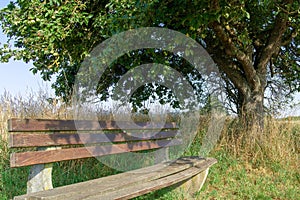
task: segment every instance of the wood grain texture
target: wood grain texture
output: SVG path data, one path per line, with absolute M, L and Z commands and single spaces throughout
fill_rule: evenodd
M 153 180 L 143 183 L 130 186 L 125 186 L 114 191 L 109 193 L 107 193 L 104 195 L 100 194 L 96 195 L 90 194 L 85 198 L 83 199 L 88 200 L 95 200 L 99 199 L 104 200 L 112 200 L 110 199 L 118 200 L 122 200 L 129 199 L 146 194 L 150 192 L 158 190 L 184 181 L 190 178 L 195 176 L 210 167 L 211 163 L 208 163 L 208 162 L 196 167 L 192 167 L 182 171 L 166 176 Z
M 209 168 L 206 169 L 200 173 L 186 180 L 180 184 L 178 184 L 177 188 L 174 189 L 178 191 L 179 192 L 184 192 L 184 195 L 185 193 L 188 200 L 190 196 L 191 198 L 189 199 L 193 199 L 192 198 L 196 193 L 200 191 L 203 185 L 204 184 L 208 174 L 209 170 Z
M 198 157 L 185 157 L 178 160 L 162 163 L 156 165 L 114 175 L 88 181 L 60 187 L 51 190 L 20 196 L 15 198 L 16 200 L 23 199 L 46 199 L 48 200 L 73 199 L 126 199 L 145 194 L 151 191 L 165 187 L 187 179 L 205 170 L 217 162 L 214 158 L 209 158 L 205 159 Z
M 129 129 L 127 130 L 136 129 L 167 129 L 178 128 L 174 122 L 162 123 L 154 122 L 156 123 L 146 122 L 136 122 L 134 125 L 129 122 L 103 121 L 81 120 L 60 120 L 38 119 L 9 119 L 8 122 L 8 130 L 11 132 L 15 132 L 38 131 L 82 131 L 89 130 L 93 131 L 102 130 Z
M 179 134 L 174 129 L 169 131 L 163 131 L 156 133 L 135 133 L 133 137 L 130 133 L 119 132 L 119 133 L 78 133 L 71 134 L 73 133 L 57 133 L 51 134 L 29 133 L 22 133 L 10 134 L 9 147 L 31 147 L 54 146 L 69 145 L 92 144 L 100 143 L 121 142 L 126 142 L 147 140 L 151 140 L 168 138 L 172 138 Z
M 64 149 L 60 149 L 47 151 L 36 151 L 30 152 L 12 153 L 10 160 L 10 167 L 17 167 L 33 165 L 38 164 L 49 163 L 68 160 L 79 159 L 93 157 L 122 153 L 127 152 L 132 152 L 160 148 L 172 146 L 179 145 L 181 144 L 181 140 L 175 139 L 173 140 L 166 140 L 148 141 L 136 142 L 120 144 L 104 145 L 100 146 L 91 146 L 75 148 Z

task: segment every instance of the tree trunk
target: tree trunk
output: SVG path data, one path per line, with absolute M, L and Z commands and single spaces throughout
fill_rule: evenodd
M 240 99 L 241 99 L 240 106 L 239 117 L 246 131 L 261 131 L 264 127 L 264 108 L 263 104 L 264 96 L 264 91 L 261 87 L 260 91 L 249 91 L 245 94 L 242 95 Z

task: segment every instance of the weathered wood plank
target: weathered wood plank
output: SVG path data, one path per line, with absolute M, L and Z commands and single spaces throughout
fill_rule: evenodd
M 108 193 L 111 195 L 116 191 L 125 191 L 128 186 L 128 188 L 143 184 L 153 180 L 160 180 L 160 178 L 169 176 L 181 172 L 184 176 L 186 170 L 192 167 L 197 168 L 200 172 L 204 168 L 209 167 L 215 163 L 216 163 L 216 159 L 210 158 L 205 159 L 198 157 L 188 157 L 177 160 L 159 164 L 152 166 L 126 172 L 119 174 L 88 181 L 66 186 L 59 187 L 52 190 L 25 195 L 20 196 L 15 199 L 23 199 L 27 198 L 34 199 L 45 199 L 49 200 L 68 199 L 80 199 L 91 198 L 95 196 L 96 199 L 102 199 L 102 197 Z
M 12 153 L 10 160 L 10 166 L 13 167 L 29 166 L 30 165 L 48 163 L 60 161 L 70 160 L 101 156 L 106 155 L 117 154 L 127 152 L 131 152 L 151 149 L 155 149 L 165 147 L 177 145 L 181 145 L 181 140 L 176 139 L 172 140 L 163 140 L 151 141 L 135 142 L 123 144 L 117 144 L 98 146 L 92 146 L 82 147 L 76 148 L 62 149 L 47 151 L 36 151 L 30 152 Z
M 91 144 L 112 142 L 124 142 L 148 140 L 169 138 L 173 138 L 177 135 L 177 131 L 173 130 L 169 131 L 163 131 L 156 133 L 158 134 L 153 135 L 153 133 L 144 133 L 142 132 L 133 136 L 132 136 L 127 133 L 81 133 L 77 134 L 61 133 L 48 134 L 30 133 L 24 133 L 10 134 L 9 147 L 31 147 L 54 146 L 68 145 Z
M 179 183 L 181 184 L 177 184 L 175 185 L 179 185 L 174 189 L 180 192 L 184 192 L 184 194 L 186 194 L 187 199 L 193 199 L 193 197 L 196 193 L 200 191 L 200 190 L 204 184 L 208 174 L 209 170 L 209 168 L 207 168 L 207 169 L 188 179 L 183 182 Z
M 213 164 L 210 162 L 205 162 L 201 165 L 200 165 L 186 169 L 186 170 L 175 173 L 168 176 L 165 176 L 161 178 L 153 180 L 143 183 L 129 186 L 125 186 L 109 193 L 104 194 L 100 194 L 94 195 L 90 193 L 84 198 L 80 198 L 86 200 L 95 200 L 99 199 L 104 200 L 124 200 L 129 199 L 146 194 L 150 192 L 164 188 L 184 181 L 192 177 L 196 176 L 196 175 L 210 167 Z
M 46 197 L 49 199 L 64 199 L 72 197 L 70 196 L 75 196 L 78 190 L 82 189 L 88 191 L 90 186 L 94 186 L 98 188 L 98 190 L 105 191 L 107 190 L 110 191 L 112 187 L 116 185 L 122 181 L 122 183 L 126 182 L 128 184 L 132 184 L 132 177 L 139 177 L 138 180 L 134 180 L 135 181 L 146 181 L 148 176 L 149 177 L 153 176 L 153 172 L 155 172 L 169 165 L 165 163 L 160 163 L 155 165 L 147 167 L 141 168 L 127 172 L 122 173 L 97 179 L 91 180 L 85 182 L 81 182 L 70 185 L 63 186 L 55 188 L 52 190 L 17 196 L 13 200 L 34 199 L 43 199 Z M 182 170 L 184 170 L 186 166 L 181 165 Z M 170 173 L 174 173 L 173 171 L 169 171 Z M 146 178 L 144 177 L 146 174 Z
M 8 122 L 8 130 L 11 132 L 37 131 L 76 131 L 93 130 L 97 131 L 98 130 L 103 130 L 126 129 L 162 129 L 160 128 L 168 129 L 177 128 L 176 123 L 172 122 L 162 123 L 154 122 L 156 123 L 146 122 L 137 122 L 133 125 L 129 122 L 103 121 L 81 120 L 60 120 L 38 119 L 10 119 Z

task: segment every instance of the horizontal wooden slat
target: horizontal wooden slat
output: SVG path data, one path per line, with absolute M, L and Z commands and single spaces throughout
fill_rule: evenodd
M 173 128 L 177 128 L 174 122 L 161 123 L 155 122 L 156 123 L 146 122 L 136 122 L 135 126 L 128 122 L 123 121 L 125 122 L 106 121 L 79 120 L 59 120 L 37 119 L 10 119 L 8 122 L 8 130 L 12 132 L 36 131 L 76 131 L 93 130 L 91 131 L 104 130 L 125 129 L 137 129 L 136 125 L 140 129 L 157 129 L 166 128 L 170 129 Z
M 135 136 L 131 136 L 126 133 L 84 133 L 74 134 L 60 133 L 50 134 L 28 133 L 24 133 L 10 134 L 9 147 L 35 147 L 50 146 L 71 145 L 103 143 L 112 142 L 125 142 L 144 140 L 162 139 L 167 138 L 172 138 L 177 135 L 177 131 L 173 130 L 168 131 L 162 131 L 155 134 L 151 133 L 138 133 L 140 134 L 135 133 Z
M 163 147 L 180 145 L 182 140 L 174 139 L 172 140 L 162 140 L 143 142 L 135 142 L 123 144 L 118 144 L 98 146 L 79 147 L 77 148 L 61 149 L 45 151 L 37 151 L 29 152 L 13 153 L 11 154 L 10 165 L 12 167 L 16 167 L 27 166 L 37 164 L 49 163 L 54 162 L 60 161 L 77 159 L 107 155 L 116 154 L 127 152 L 131 152 L 144 150 L 161 148 Z
M 205 159 L 198 157 L 185 157 L 178 160 L 165 163 L 160 163 L 149 167 L 141 168 L 136 170 L 92 180 L 75 184 L 64 186 L 41 192 L 34 193 L 20 196 L 15 198 L 17 200 L 26 199 L 42 199 L 46 200 L 69 199 L 84 199 L 88 198 L 97 197 L 96 199 L 103 199 L 106 194 L 112 196 L 111 192 L 116 191 L 120 191 L 120 195 L 123 195 L 123 190 L 120 188 L 128 187 L 127 195 L 134 195 L 133 192 L 129 193 L 130 188 L 138 185 L 142 185 L 142 188 L 149 188 L 147 185 L 146 187 L 142 184 L 152 181 L 159 180 L 164 177 L 168 177 L 179 172 L 182 172 L 183 177 L 186 171 L 186 170 L 192 167 L 198 168 L 198 172 L 200 172 L 217 162 L 214 158 L 209 158 Z
M 99 199 L 104 200 L 122 200 L 131 199 L 135 197 L 143 195 L 153 191 L 161 189 L 187 180 L 192 177 L 207 169 L 208 168 L 216 162 L 215 160 L 206 160 L 208 161 L 203 161 L 203 163 L 197 165 L 197 166 L 186 169 L 187 170 L 176 172 L 178 173 L 171 174 L 168 176 L 164 176 L 158 179 L 156 179 L 146 182 L 129 186 L 125 185 L 117 190 L 104 194 L 90 194 L 92 193 L 87 194 L 85 198 L 81 199 L 88 200 L 95 200 Z

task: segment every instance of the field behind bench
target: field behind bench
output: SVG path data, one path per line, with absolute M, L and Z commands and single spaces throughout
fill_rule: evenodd
M 210 154 L 211 157 L 215 157 L 219 162 L 211 168 L 208 178 L 201 192 L 198 196 L 199 199 L 300 199 L 300 170 L 299 166 L 300 160 L 300 118 L 291 119 L 280 120 L 268 119 L 265 133 L 252 138 L 246 137 L 246 134 L 239 133 L 238 126 L 234 119 L 229 119 L 218 143 Z M 12 117 L 45 118 L 61 119 L 72 118 L 72 110 L 58 102 L 47 99 L 48 94 L 41 92 L 39 93 L 34 93 L 25 99 L 21 97 L 14 97 L 7 93 L 0 96 L 0 200 L 5 199 L 10 199 L 14 196 L 26 193 L 26 183 L 29 167 L 14 169 L 9 168 L 9 157 L 10 151 L 7 146 L 7 119 Z M 92 178 L 114 174 L 119 172 L 102 165 L 95 159 L 89 159 L 86 163 L 81 160 L 65 162 L 59 164 L 55 164 L 53 173 L 54 181 L 54 186 L 58 186 L 88 180 Z M 185 199 L 184 194 L 177 193 L 173 192 L 168 189 L 164 189 L 136 199 Z M 202 138 L 205 133 L 207 124 L 204 122 L 197 135 L 194 142 L 187 151 L 185 155 L 197 155 Z

